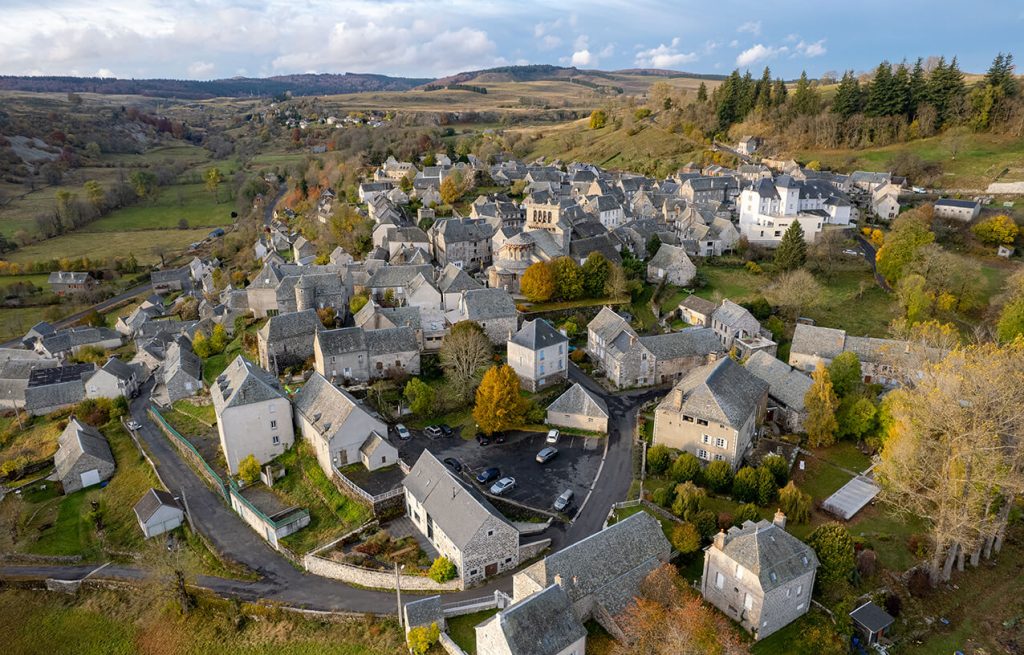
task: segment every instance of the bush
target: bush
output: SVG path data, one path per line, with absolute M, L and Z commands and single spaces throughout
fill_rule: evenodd
M 436 622 L 426 626 L 418 626 L 410 629 L 407 635 L 407 639 L 410 651 L 415 655 L 425 655 L 439 640 L 440 630 Z
M 731 487 L 733 480 L 733 474 L 730 465 L 724 461 L 713 461 L 707 465 L 703 472 L 703 480 L 705 485 L 714 492 L 719 493 L 724 492 Z
M 674 499 L 672 503 L 672 512 L 677 516 L 684 518 L 693 513 L 700 511 L 706 498 L 706 492 L 702 489 L 696 486 L 691 482 L 687 481 L 676 486 Z
M 759 508 L 751 502 L 737 507 L 733 520 L 734 525 L 740 526 L 746 521 L 752 521 L 757 522 L 760 518 Z
M 691 481 L 698 482 L 701 472 L 701 463 L 692 453 L 684 452 L 671 464 L 670 474 L 673 479 L 679 483 Z
M 859 552 L 856 558 L 856 566 L 858 574 L 862 579 L 870 578 L 877 572 L 877 555 L 874 550 L 867 549 Z
M 733 480 L 732 487 L 732 495 L 737 501 L 745 503 L 751 503 L 757 501 L 759 480 L 758 473 L 754 468 L 748 466 L 740 469 L 736 474 Z
M 745 266 L 746 270 L 751 273 L 759 275 L 763 273 L 763 268 L 756 262 L 752 261 L 748 261 Z
M 698 530 L 692 523 L 685 522 L 673 528 L 669 540 L 672 546 L 683 555 L 691 555 L 699 551 L 701 546 L 701 536 Z
M 668 469 L 671 454 L 669 448 L 661 444 L 659 444 L 650 448 L 647 452 L 647 464 L 649 473 L 656 475 L 662 474 Z
M 702 538 L 707 539 L 711 538 L 718 530 L 718 517 L 712 510 L 701 510 L 696 512 L 693 512 L 686 518 L 696 527 Z
M 659 506 L 667 508 L 672 504 L 673 495 L 671 487 L 660 487 L 652 493 L 652 501 Z
M 807 542 L 814 550 L 820 562 L 818 577 L 822 588 L 829 588 L 850 581 L 855 567 L 855 549 L 853 540 L 846 528 L 838 523 L 827 523 L 816 528 L 809 537 Z
M 443 556 L 439 556 L 434 561 L 429 570 L 428 575 L 434 582 L 443 583 L 451 580 L 456 577 L 456 567 L 450 560 Z
M 569 356 L 570 360 L 577 364 L 581 363 L 586 360 L 587 355 L 585 350 L 581 348 L 576 348 L 578 349 L 572 351 Z
M 769 470 L 772 474 L 775 480 L 777 488 L 785 486 L 789 478 L 789 464 L 785 458 L 776 454 L 770 454 L 762 459 L 761 466 Z
M 245 484 L 254 484 L 260 477 L 261 465 L 252 453 L 239 462 L 239 469 L 238 476 Z
M 791 481 L 779 492 L 780 507 L 781 511 L 786 515 L 788 520 L 797 523 L 806 523 L 810 518 L 810 512 L 813 500 L 810 495 L 802 491 Z
M 774 501 L 777 495 L 778 489 L 774 476 L 771 471 L 763 466 L 756 468 L 757 478 L 757 503 L 764 508 Z

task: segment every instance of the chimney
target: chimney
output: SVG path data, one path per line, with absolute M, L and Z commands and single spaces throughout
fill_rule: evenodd
M 779 528 L 785 530 L 786 524 L 787 519 L 785 514 L 779 508 L 775 514 L 773 518 L 773 524 Z
M 719 550 L 723 550 L 726 543 L 726 535 L 724 530 L 720 530 L 713 538 L 713 546 Z

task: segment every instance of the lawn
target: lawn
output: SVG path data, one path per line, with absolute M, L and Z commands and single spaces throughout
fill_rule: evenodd
M 0 613 L 7 628 L 4 635 L 7 652 L 29 655 L 47 655 L 73 652 L 79 655 L 127 655 L 137 653 L 177 653 L 243 655 L 405 655 L 404 634 L 393 620 L 366 617 L 350 621 L 333 621 L 200 595 L 196 606 L 187 616 L 181 613 L 167 584 L 157 582 L 132 591 L 83 591 L 74 596 L 48 592 L 7 589 L 0 591 Z
M 58 422 L 51 420 L 46 417 L 30 417 L 22 412 L 22 418 L 25 428 L 21 428 L 18 422 L 13 416 L 3 419 L 3 426 L 0 430 L 0 462 L 22 456 L 26 457 L 29 462 L 36 462 L 53 456 L 57 449 L 57 440 L 61 431 Z
M 7 256 L 9 260 L 20 263 L 49 260 L 64 257 L 88 257 L 92 259 L 104 259 L 114 257 L 126 257 L 133 253 L 140 264 L 155 264 L 161 260 L 154 252 L 156 247 L 174 250 L 184 249 L 191 243 L 204 239 L 209 234 L 209 228 L 183 230 L 138 230 L 126 232 L 90 232 L 78 231 L 20 248 Z
M 207 191 L 204 184 L 180 184 L 161 189 L 159 195 L 151 202 L 141 202 L 118 210 L 82 228 L 81 232 L 118 232 L 140 230 L 177 229 L 181 218 L 186 219 L 192 228 L 225 226 L 233 222 L 231 216 L 234 206 L 228 199 L 226 189 L 219 189 L 219 204 L 211 192 Z
M 84 305 L 76 303 L 64 303 L 55 306 L 51 305 L 29 306 L 22 307 L 0 308 L 0 339 L 9 339 L 23 336 L 33 325 L 47 319 L 47 312 L 53 307 L 58 309 L 60 316 L 69 315 L 83 309 Z
M 476 641 L 475 626 L 497 613 L 497 609 L 491 609 L 446 619 L 448 636 L 467 653 L 471 655 L 476 652 Z
M 208 425 L 215 425 L 216 421 L 215 409 L 212 404 L 197 405 L 186 400 L 180 400 L 173 403 L 173 407 L 176 411 L 187 415 L 199 421 Z
M 653 285 L 645 284 L 641 292 L 632 303 L 629 311 L 633 314 L 634 322 L 639 322 L 641 326 L 639 331 L 646 334 L 651 333 L 657 334 L 661 332 L 660 325 L 651 308 L 650 304 L 655 288 Z

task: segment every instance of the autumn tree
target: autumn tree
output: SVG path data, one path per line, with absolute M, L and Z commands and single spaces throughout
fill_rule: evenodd
M 197 331 L 192 340 L 193 351 L 201 358 L 205 359 L 211 356 L 212 350 L 210 343 L 205 334 L 201 331 Z
M 261 466 L 259 462 L 253 454 L 249 454 L 239 462 L 238 471 L 239 478 L 246 484 L 252 484 L 259 480 L 261 470 Z
M 434 389 L 417 377 L 413 377 L 406 384 L 403 395 L 408 403 L 411 411 L 420 416 L 424 416 L 433 410 L 436 397 Z
M 205 173 L 204 177 L 206 189 L 213 193 L 216 202 L 219 202 L 218 194 L 218 190 L 223 180 L 222 173 L 218 167 L 210 167 Z
M 828 372 L 834 391 L 839 398 L 843 398 L 860 390 L 863 378 L 860 361 L 858 355 L 851 351 L 844 351 L 836 356 L 828 366 Z
M 590 114 L 589 125 L 590 129 L 602 129 L 606 124 L 608 119 L 607 112 L 600 109 L 596 109 Z
M 764 289 L 764 297 L 772 306 L 777 307 L 782 314 L 791 318 L 798 317 L 801 311 L 817 306 L 821 302 L 824 295 L 824 288 L 810 272 L 805 269 L 796 269 L 781 274 Z
M 809 444 L 813 447 L 827 446 L 834 443 L 837 426 L 835 415 L 839 403 L 827 370 L 820 362 L 812 375 L 812 384 L 805 396 L 805 407 L 807 416 L 804 422 L 804 427 L 808 435 Z
M 809 521 L 810 517 L 810 512 L 813 502 L 812 497 L 798 488 L 792 480 L 788 484 L 779 491 L 779 506 L 782 512 L 786 515 L 788 520 L 795 523 L 805 523 Z
M 106 195 L 104 190 L 100 183 L 94 180 L 88 180 L 82 185 L 89 202 L 97 213 L 102 212 L 106 203 Z
M 549 265 L 554 279 L 556 296 L 563 300 L 576 300 L 583 296 L 584 290 L 584 283 L 583 272 L 579 264 L 570 257 L 564 256 L 552 260 Z
M 440 193 L 442 202 L 449 205 L 455 204 L 462 197 L 462 189 L 455 175 L 448 175 L 442 182 L 440 186 Z
M 1008 245 L 1013 243 L 1020 232 L 1018 225 L 1007 214 L 1001 214 L 986 219 L 978 223 L 971 229 L 978 239 L 987 244 L 994 245 Z
M 545 302 L 551 299 L 556 290 L 554 275 L 548 262 L 535 262 L 526 269 L 520 281 L 520 289 L 524 296 L 532 302 Z
M 776 270 L 781 272 L 790 271 L 802 267 L 806 261 L 807 255 L 807 246 L 803 229 L 798 220 L 794 220 L 784 234 L 773 256 L 773 264 Z
M 520 381 L 513 368 L 507 365 L 492 366 L 484 375 L 476 393 L 476 402 L 473 412 L 473 417 L 481 432 L 489 435 L 524 423 L 527 406 L 520 394 Z
M 439 358 L 447 379 L 464 398 L 468 395 L 481 372 L 491 361 L 493 351 L 492 344 L 478 323 L 471 321 L 460 321 L 453 326 L 448 334 L 444 336 L 439 354 Z
M 352 314 L 358 313 L 369 301 L 369 296 L 365 293 L 357 294 L 352 296 L 349 301 L 349 309 Z
M 587 298 L 600 298 L 606 294 L 605 290 L 609 279 L 611 264 L 599 251 L 593 251 L 587 257 L 582 266 L 582 273 L 584 281 L 584 291 Z
M 317 310 L 317 315 L 324 327 L 330 329 L 335 327 L 337 320 L 337 311 L 334 307 L 328 306 L 318 309 Z
M 672 546 L 684 556 L 689 556 L 699 551 L 701 546 L 701 536 L 695 525 L 689 522 L 683 522 L 675 526 L 670 533 L 670 541 Z
M 226 330 L 222 324 L 215 324 L 212 330 L 209 343 L 211 352 L 213 354 L 218 354 L 224 351 L 228 343 L 228 336 Z
M 435 621 L 428 626 L 417 626 L 410 629 L 406 637 L 409 648 L 413 655 L 426 655 L 437 643 L 440 637 L 440 629 Z
M 996 332 L 999 339 L 1002 343 L 1007 343 L 1024 335 L 1024 294 L 1023 294 L 1012 299 L 1004 305 L 1000 313 L 996 326 Z
M 893 223 L 893 228 L 886 236 L 883 244 L 876 253 L 876 265 L 879 272 L 893 285 L 903 276 L 905 270 L 916 258 L 920 249 L 924 246 L 934 241 L 935 235 L 931 230 L 927 215 L 919 210 L 901 214 Z

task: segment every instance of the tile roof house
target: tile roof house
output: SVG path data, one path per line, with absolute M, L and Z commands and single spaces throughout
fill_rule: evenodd
M 689 258 L 683 248 L 663 243 L 656 254 L 648 261 L 646 277 L 648 282 L 655 284 L 665 281 L 676 286 L 687 286 L 696 275 L 696 267 Z
M 105 437 L 95 428 L 72 416 L 58 440 L 58 450 L 54 457 L 57 478 L 61 483 L 65 495 L 96 484 L 113 476 L 116 466 L 115 460 Z
M 765 413 L 768 393 L 768 384 L 745 369 L 728 356 L 693 370 L 683 378 L 661 402 L 655 411 L 654 443 L 689 452 L 704 461 L 720 460 L 728 462 L 735 471 L 753 444 L 759 426 Z
M 239 355 L 227 367 L 211 386 L 210 392 L 214 407 L 219 435 L 228 470 L 232 475 L 237 474 L 240 461 L 251 454 L 262 464 L 269 462 L 289 448 L 294 441 L 291 403 L 282 390 L 276 377 Z
M 785 531 L 785 516 L 778 512 L 774 522 L 763 520 L 756 523 L 750 521 L 716 535 L 711 545 L 706 548 L 701 588 L 703 598 L 751 633 L 758 640 L 765 638 L 806 613 L 809 609 L 815 577 L 819 562 L 813 549 Z
M 766 420 L 776 422 L 781 428 L 790 432 L 802 432 L 806 414 L 804 398 L 812 383 L 811 377 L 763 351 L 759 351 L 751 355 L 743 364 L 746 369 L 769 385 L 768 393 L 769 397 L 766 412 Z
M 372 471 L 398 462 L 398 451 L 387 440 L 388 429 L 386 423 L 375 413 L 370 411 L 347 392 L 334 386 L 319 373 L 314 373 L 294 396 L 294 411 L 302 435 L 313 447 L 320 465 L 328 477 L 333 477 L 335 469 L 360 461 L 367 470 Z
M 680 317 L 689 324 L 695 326 L 710 327 L 711 318 L 718 305 L 714 302 L 691 294 L 679 304 L 679 313 Z
M 277 374 L 287 368 L 302 367 L 314 354 L 313 342 L 315 334 L 324 328 L 315 309 L 276 315 L 271 317 L 257 333 L 260 367 Z
M 575 383 L 547 407 L 546 424 L 597 432 L 607 432 L 607 424 L 610 414 L 607 406 L 602 398 L 584 388 L 581 384 Z
M 513 607 L 554 585 L 560 586 L 569 597 L 573 615 L 581 624 L 594 619 L 614 636 L 621 637 L 621 630 L 615 620 L 633 601 L 638 592 L 640 584 L 649 573 L 669 559 L 672 550 L 657 519 L 647 512 L 639 512 L 547 557 L 517 573 L 513 578 Z
M 174 340 L 167 348 L 160 377 L 168 402 L 172 403 L 176 401 L 193 395 L 202 390 L 204 386 L 202 374 L 202 360 L 193 351 L 191 342 L 187 337 L 181 336 Z
M 184 513 L 176 498 L 167 491 L 152 488 L 134 505 L 133 509 L 143 534 L 147 539 L 172 530 L 181 525 L 184 519 Z
M 854 352 L 860 360 L 863 380 L 866 384 L 876 383 L 888 386 L 894 386 L 899 383 L 901 375 L 897 362 L 899 355 L 910 347 L 906 341 L 879 338 L 850 336 L 843 330 L 802 324 L 798 323 L 795 328 L 788 361 L 791 366 L 808 373 L 813 372 L 819 363 L 827 367 L 837 355 L 846 351 Z
M 543 319 L 536 319 L 524 323 L 518 332 L 509 336 L 507 343 L 507 361 L 519 377 L 523 387 L 532 392 L 566 380 L 568 373 L 568 355 L 569 339 Z
M 710 325 L 727 351 L 732 349 L 736 339 L 740 337 L 764 335 L 766 331 L 748 310 L 726 298 L 721 303 L 712 314 Z
M 457 308 L 448 312 L 446 316 L 452 325 L 464 320 L 476 321 L 481 326 L 493 344 L 498 345 L 505 342 L 511 332 L 517 331 L 518 323 L 518 313 L 512 298 L 506 290 L 498 288 L 484 288 L 464 291 L 459 301 Z
M 553 584 L 545 589 L 532 595 L 528 599 L 505 608 L 475 627 L 477 655 L 585 655 L 587 630 L 573 614 L 571 600 L 559 584 Z
M 24 393 L 26 410 L 32 415 L 42 415 L 77 404 L 86 397 L 84 380 L 97 368 L 91 363 L 64 365 L 51 368 L 35 368 L 29 373 L 28 383 Z
M 463 587 L 516 568 L 519 563 L 519 532 L 490 503 L 483 495 L 457 478 L 428 450 L 424 450 L 417 461 L 403 481 L 407 514 L 415 526 L 441 554 L 454 563 Z

